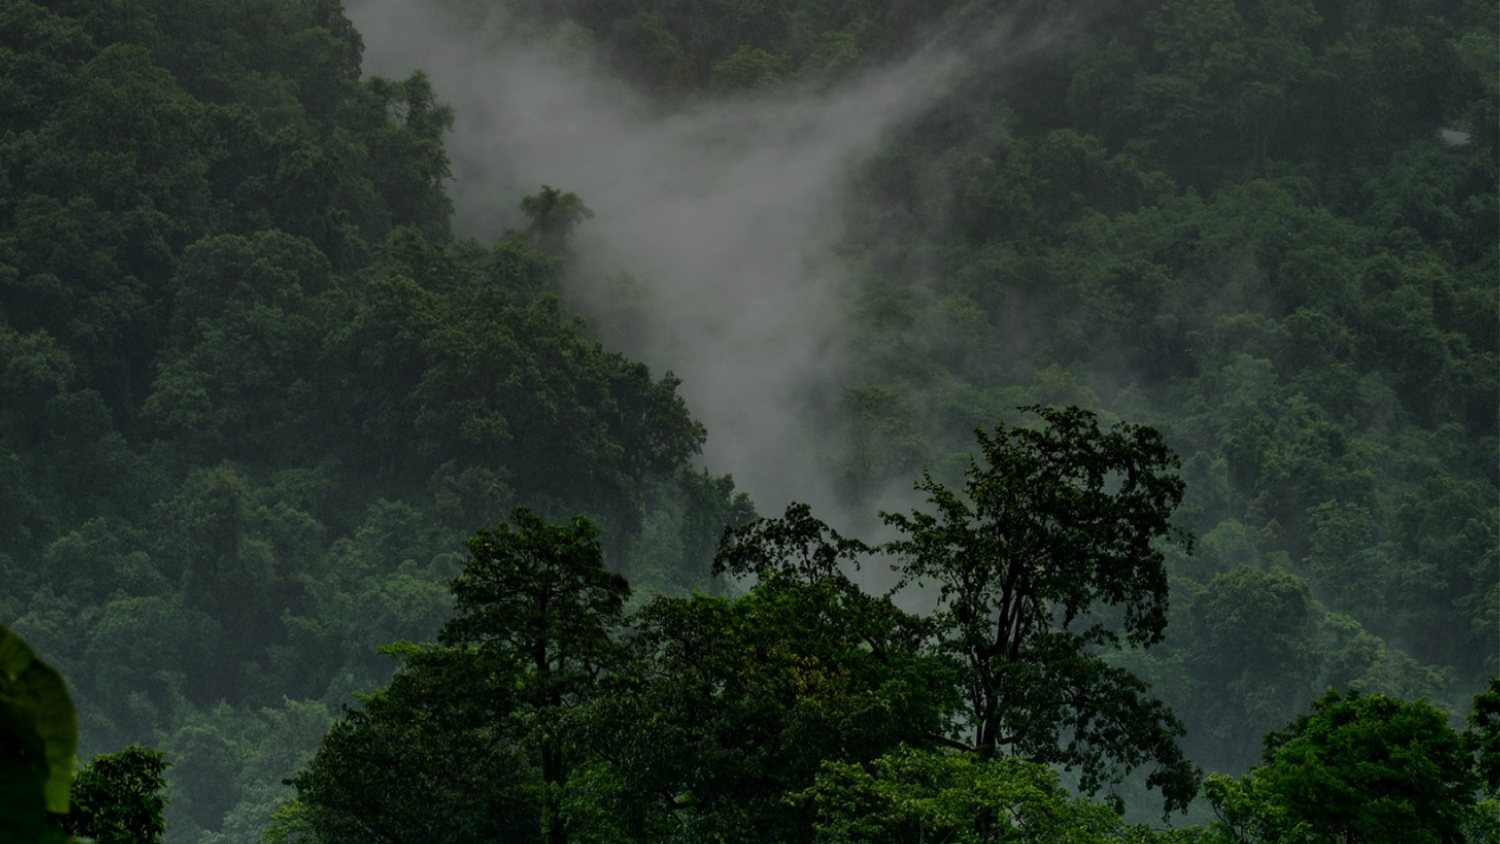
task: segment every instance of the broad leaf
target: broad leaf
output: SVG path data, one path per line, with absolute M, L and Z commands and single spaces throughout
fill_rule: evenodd
M 45 759 L 47 774 L 44 790 L 47 811 L 60 814 L 67 812 L 78 733 L 76 712 L 65 682 L 58 672 L 38 659 L 23 639 L 0 625 L 0 725 L 16 737 L 24 758 L 33 754 Z

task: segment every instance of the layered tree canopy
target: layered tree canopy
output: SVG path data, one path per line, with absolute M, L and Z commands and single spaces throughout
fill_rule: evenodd
M 87 834 L 166 834 L 172 844 L 254 844 L 277 812 L 279 835 L 317 840 L 892 840 L 1143 840 L 1158 833 L 1110 820 L 1100 804 L 1145 820 L 1190 801 L 1200 766 L 1217 789 L 1177 820 L 1212 840 L 1342 838 L 1493 839 L 1496 640 L 1500 635 L 1497 311 L 1497 11 L 1476 0 L 1130 0 L 1109 4 L 1020 0 L 414 0 L 401 6 L 444 21 L 474 56 L 554 56 L 527 93 L 552 98 L 575 72 L 645 127 L 827 100 L 913 55 L 952 61 L 950 81 L 848 156 L 813 224 L 827 229 L 813 259 L 832 343 L 793 408 L 760 408 L 750 384 L 686 384 L 648 272 L 602 260 L 590 238 L 601 222 L 660 209 L 614 205 L 555 172 L 520 172 L 495 201 L 515 228 L 455 216 L 449 142 L 460 119 L 434 70 L 391 80 L 367 73 L 365 42 L 337 0 L 10 0 L 0 5 L 0 620 L 71 688 L 89 787 L 123 813 Z M 724 472 L 684 395 L 724 398 L 752 421 L 772 412 L 818 446 L 751 457 L 818 480 L 820 518 L 874 535 L 886 507 L 884 545 L 846 537 L 799 506 L 766 521 Z M 60 805 L 63 767 L 27 739 L 0 747 L 22 803 Z M 483 151 L 504 171 L 519 140 L 499 126 Z M 875 558 L 900 566 L 898 592 L 878 593 Z M 22 718 L 13 688 L 0 706 L 13 738 Z M 668 184 L 700 162 L 685 154 L 662 169 Z

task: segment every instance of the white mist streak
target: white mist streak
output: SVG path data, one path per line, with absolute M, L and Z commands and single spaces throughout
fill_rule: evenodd
M 578 57 L 506 40 L 502 21 L 484 39 L 501 46 L 486 51 L 475 32 L 459 32 L 436 5 L 420 0 L 350 0 L 347 11 L 366 41 L 365 72 L 401 78 L 420 68 L 430 76 L 440 99 L 456 107 L 457 120 L 449 142 L 459 231 L 487 241 L 522 221 L 516 208 L 520 198 L 545 184 L 579 194 L 598 216 L 580 229 L 580 292 L 602 288 L 598 280 L 625 270 L 646 281 L 650 292 L 647 348 L 637 350 L 656 371 L 675 370 L 690 409 L 709 429 L 706 462 L 715 473 L 730 472 L 763 513 L 778 513 L 791 499 L 833 509 L 827 456 L 835 446 L 829 432 L 814 430 L 807 411 L 809 397 L 837 400 L 843 324 L 835 294 L 843 278 L 831 251 L 840 238 L 845 183 L 851 168 L 866 160 L 890 132 L 939 96 L 961 63 L 955 54 L 924 53 L 829 92 L 798 97 L 720 102 L 663 117 L 615 83 L 580 69 Z

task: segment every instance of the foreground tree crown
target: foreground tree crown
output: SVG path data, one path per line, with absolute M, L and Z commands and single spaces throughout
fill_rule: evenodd
M 1493 839 L 1500 816 L 1494 803 L 1475 809 L 1482 773 L 1496 763 L 1493 751 L 1480 745 L 1486 733 L 1479 722 L 1493 705 L 1500 678 L 1491 679 L 1490 692 L 1476 696 L 1471 724 L 1478 729 L 1462 736 L 1449 726 L 1448 715 L 1424 701 L 1406 702 L 1386 696 L 1329 690 L 1284 730 L 1266 734 L 1263 764 L 1241 778 L 1213 774 L 1205 784 L 1205 794 L 1233 842 L 1360 842 L 1364 844 L 1452 844 Z
M 336 728 L 308 770 L 293 780 L 304 808 L 286 815 L 328 842 L 354 840 L 381 828 L 423 835 L 515 834 L 524 828 L 555 844 L 607 825 L 621 840 L 813 840 L 818 802 L 790 798 L 812 786 L 826 764 L 869 765 L 903 747 L 957 753 L 985 763 L 1008 757 L 1078 771 L 1078 786 L 1091 793 L 1120 782 L 1129 770 L 1145 765 L 1168 810 L 1183 808 L 1197 791 L 1198 773 L 1175 745 L 1183 727 L 1136 676 L 1104 662 L 1104 650 L 1160 640 L 1167 598 L 1160 541 L 1190 542 L 1169 520 L 1183 493 L 1174 458 L 1155 430 L 1123 423 L 1104 430 L 1094 414 L 1079 409 L 1030 407 L 1028 424 L 982 432 L 961 493 L 927 476 L 918 484 L 937 511 L 884 516 L 906 536 L 880 549 L 842 536 L 795 503 L 781 519 L 760 519 L 726 532 L 713 568 L 753 584 L 737 599 L 657 596 L 627 616 L 628 584 L 606 570 L 596 531 L 584 518 L 556 526 L 519 508 L 508 523 L 469 540 L 470 560 L 453 584 L 457 615 L 440 631 L 441 648 L 396 647 L 406 669 L 394 685 Z M 423 803 L 451 802 L 440 783 L 414 771 L 408 799 L 388 799 L 386 776 L 369 772 L 432 763 L 439 747 L 474 772 L 449 812 L 426 812 Z M 870 595 L 850 575 L 876 552 L 895 556 L 904 575 L 891 594 Z M 936 611 L 923 615 L 901 610 L 892 596 L 930 581 L 938 586 Z M 1001 821 L 982 810 L 963 822 L 988 841 Z
M 1146 696 L 1146 683 L 1100 658 L 1100 648 L 1155 645 L 1163 636 L 1168 598 L 1162 541 L 1179 542 L 1190 551 L 1192 538 L 1170 521 L 1184 491 L 1177 460 L 1155 429 L 1123 423 L 1102 430 L 1094 413 L 1074 407 L 1021 409 L 1040 417 L 1041 426 L 998 427 L 992 435 L 977 431 L 982 459 L 971 459 L 961 494 L 925 475 L 916 488 L 927 493 L 936 513 L 882 514 L 906 535 L 887 547 L 901 559 L 902 586 L 932 582 L 938 586 L 937 632 L 930 646 L 956 660 L 968 742 L 984 758 L 994 758 L 1004 749 L 1027 758 L 1081 769 L 1080 786 L 1091 792 L 1119 778 L 1113 767 L 1155 764 L 1147 785 L 1162 789 L 1168 808 L 1184 808 L 1196 790 L 1197 774 L 1174 744 L 1184 728 L 1164 705 Z

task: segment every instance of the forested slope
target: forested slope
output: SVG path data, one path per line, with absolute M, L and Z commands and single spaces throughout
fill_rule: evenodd
M 552 294 L 568 260 L 567 234 L 587 210 L 574 196 L 543 189 L 527 203 L 532 226 L 484 244 L 451 239 L 443 136 L 452 116 L 423 77 L 361 80 L 361 43 L 336 2 L 19 2 L 0 8 L 0 585 L 0 614 L 67 675 L 80 704 L 84 755 L 145 741 L 169 753 L 174 839 L 194 840 L 202 829 L 253 841 L 301 753 L 309 751 L 350 692 L 379 686 L 392 669 L 374 647 L 398 639 L 428 640 L 449 611 L 446 584 L 458 570 L 462 539 L 520 502 L 558 518 L 586 512 L 609 531 L 614 565 L 661 589 L 708 588 L 707 557 L 722 527 L 749 512 L 730 484 L 688 466 L 705 436 L 674 392 L 676 382 L 588 341 Z M 627 548 L 649 521 L 657 543 L 678 551 L 643 562 Z
M 1286 725 L 1329 686 L 1427 700 L 1457 718 L 1496 666 L 1500 605 L 1497 464 L 1497 8 L 1483 2 L 1293 0 L 1093 3 L 671 0 L 433 0 L 434 13 L 565 36 L 665 113 L 722 98 L 816 92 L 937 43 L 967 56 L 958 83 L 857 168 L 844 212 L 845 332 L 854 348 L 817 423 L 842 435 L 841 449 L 817 456 L 852 510 L 875 511 L 882 491 L 930 469 L 950 484 L 963 472 L 974 431 L 1029 404 L 1080 405 L 1159 429 L 1182 459 L 1187 492 L 1178 519 L 1198 539 L 1194 553 L 1170 552 L 1171 616 L 1162 645 L 1109 658 L 1148 679 L 1186 725 L 1185 754 L 1206 769 L 1238 773 L 1259 758 L 1263 733 Z M 174 840 L 252 840 L 341 705 L 390 677 L 379 643 L 430 640 L 452 611 L 446 584 L 461 571 L 463 539 L 522 503 L 557 521 L 585 512 L 602 527 L 609 561 L 642 592 L 714 588 L 707 567 L 721 529 L 752 515 L 730 480 L 692 467 L 705 435 L 677 395 L 677 381 L 603 348 L 560 305 L 589 199 L 540 185 L 507 200 L 530 224 L 485 243 L 453 238 L 443 137 L 454 117 L 427 79 L 361 78 L 361 40 L 336 0 L 14 2 L 0 15 L 0 616 L 73 682 L 88 751 L 144 740 L 169 753 Z M 1026 43 L 1023 60 L 993 52 Z
M 982 78 L 916 127 L 871 169 L 862 208 L 875 209 L 858 241 L 871 268 L 855 318 L 868 328 L 868 382 L 849 404 L 871 429 L 909 435 L 865 440 L 897 457 L 850 455 L 853 468 L 943 461 L 975 419 L 999 414 L 1018 399 L 1081 402 L 1160 426 L 1185 461 L 1191 529 L 1201 538 L 1197 555 L 1178 563 L 1169 651 L 1150 672 L 1191 726 L 1194 756 L 1209 767 L 1246 764 L 1258 750 L 1258 736 L 1327 685 L 1353 684 L 1458 704 L 1493 670 L 1497 635 L 1496 434 L 1496 100 L 1493 7 L 1226 3 L 1114 5 L 1094 37 L 986 110 L 968 102 L 1002 86 Z M 1444 141 L 1441 128 L 1462 129 L 1466 142 Z
M 1349 3 L 1326 0 L 1088 3 L 592 2 L 535 3 L 444 0 L 430 4 L 504 40 L 507 25 L 551 26 L 668 109 L 734 96 L 777 97 L 820 91 L 921 48 L 963 56 L 958 81 L 860 167 L 849 188 L 845 330 L 859 353 L 828 385 L 842 392 L 818 423 L 845 432 L 840 454 L 820 456 L 853 510 L 874 511 L 887 490 L 928 466 L 951 481 L 971 447 L 970 431 L 1029 402 L 1080 404 L 1160 427 L 1185 461 L 1188 524 L 1200 541 L 1195 555 L 1174 562 L 1173 622 L 1166 646 L 1137 664 L 1189 723 L 1192 756 L 1213 769 L 1252 763 L 1264 731 L 1282 723 L 1329 684 L 1429 697 L 1456 712 L 1494 670 L 1500 625 L 1497 543 L 1497 242 L 1497 9 L 1486 2 Z

